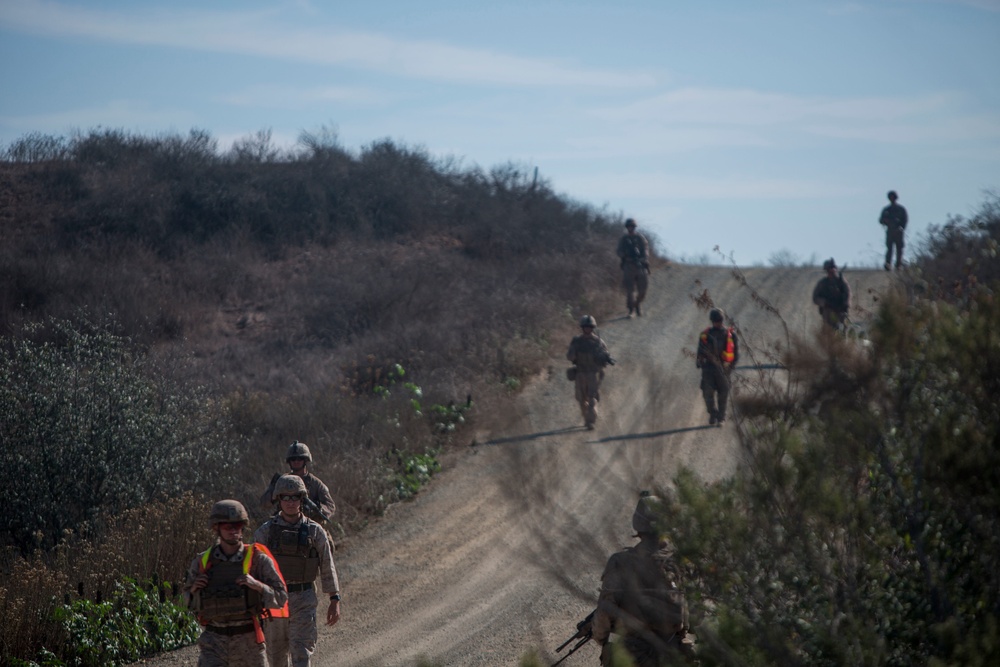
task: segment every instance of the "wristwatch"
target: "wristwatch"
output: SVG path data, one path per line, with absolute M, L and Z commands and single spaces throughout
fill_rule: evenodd
M 338 593 L 336 593 L 330 596 L 330 600 L 331 602 L 336 601 L 341 601 L 341 595 Z

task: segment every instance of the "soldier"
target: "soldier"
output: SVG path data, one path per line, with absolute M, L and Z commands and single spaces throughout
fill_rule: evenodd
M 266 667 L 265 642 L 260 619 L 269 611 L 276 616 L 287 612 L 287 590 L 281 575 L 267 548 L 252 544 L 243 545 L 242 532 L 248 521 L 246 509 L 237 500 L 222 500 L 213 505 L 208 523 L 217 537 L 216 544 L 195 558 L 188 569 L 183 595 L 188 607 L 196 612 L 204 630 L 198 642 L 200 653 L 197 667 Z
M 818 281 L 814 289 L 812 297 L 813 301 L 818 307 L 824 322 L 835 329 L 839 329 L 844 326 L 850 307 L 850 290 L 849 286 L 838 269 L 833 257 L 824 262 L 823 267 L 827 275 Z
M 710 319 L 712 326 L 706 329 L 700 334 L 696 358 L 696 367 L 701 369 L 702 375 L 700 386 L 710 418 L 709 424 L 721 427 L 725 421 L 730 389 L 730 381 L 729 376 L 739 357 L 738 341 L 733 328 L 724 328 L 724 315 L 721 309 L 713 308 L 710 312 Z M 719 401 L 716 406 L 716 393 Z
M 898 271 L 901 267 L 904 242 L 904 233 L 908 220 L 907 210 L 901 205 L 896 203 L 898 196 L 896 192 L 891 190 L 887 194 L 890 204 L 882 209 L 879 222 L 886 228 L 886 251 L 884 267 L 886 271 L 890 271 L 893 251 L 895 245 L 895 267 Z
M 253 536 L 256 542 L 267 546 L 273 554 L 287 583 L 289 616 L 274 620 L 266 626 L 267 654 L 270 667 L 288 667 L 290 654 L 292 667 L 308 667 L 317 642 L 317 624 L 316 615 L 318 604 L 314 581 L 319 574 L 322 592 L 330 598 L 326 619 L 327 625 L 335 625 L 340 618 L 340 588 L 329 539 L 323 527 L 303 515 L 301 505 L 308 492 L 302 478 L 293 474 L 285 474 L 278 479 L 274 487 L 273 498 L 280 505 L 279 513 L 256 530 Z
M 648 243 L 645 237 L 635 232 L 637 225 L 633 218 L 628 218 L 625 223 L 627 232 L 620 238 L 617 248 L 617 254 L 620 259 L 620 266 L 623 272 L 623 286 L 626 292 L 629 317 L 642 315 L 641 304 L 645 297 L 648 285 L 649 262 L 648 251 Z
M 607 667 L 614 665 L 614 653 L 627 652 L 636 667 L 657 667 L 694 659 L 693 641 L 689 634 L 687 605 L 681 587 L 680 571 L 673 558 L 673 552 L 658 527 L 661 522 L 661 499 L 643 491 L 633 515 L 632 526 L 641 542 L 610 556 L 603 573 L 601 591 L 592 622 L 593 639 L 602 646 L 601 665 Z M 611 633 L 621 636 L 616 647 L 609 642 Z
M 307 470 L 312 461 L 311 452 L 305 443 L 295 441 L 287 448 L 286 459 L 290 469 L 290 473 L 298 476 L 302 479 L 308 491 L 307 499 L 304 503 L 303 509 L 307 516 L 320 523 L 331 520 L 337 509 L 328 488 L 321 480 Z M 282 474 L 276 473 L 272 478 L 267 488 L 260 498 L 260 505 L 263 510 L 270 512 L 274 510 L 274 493 L 275 483 Z
M 579 323 L 583 334 L 573 337 L 566 356 L 576 367 L 571 372 L 575 374 L 575 396 L 580 406 L 587 430 L 593 430 L 597 417 L 597 404 L 600 399 L 599 387 L 604 377 L 604 367 L 615 364 L 604 342 L 595 332 L 596 319 L 587 314 Z

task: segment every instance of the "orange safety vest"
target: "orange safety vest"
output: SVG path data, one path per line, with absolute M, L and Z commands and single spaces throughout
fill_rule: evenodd
M 727 337 L 726 347 L 720 356 L 721 361 L 726 364 L 734 362 L 735 357 L 735 351 L 733 335 L 733 328 L 731 327 L 726 329 Z M 708 335 L 712 328 L 711 327 L 704 330 L 700 337 L 701 341 L 707 345 L 708 339 Z
M 272 560 L 283 586 L 285 582 L 276 560 L 268 548 L 262 544 L 251 543 L 246 545 L 245 553 L 242 564 L 242 574 L 249 574 L 255 550 L 258 549 Z M 265 608 L 263 616 L 268 618 L 289 617 L 289 612 L 287 600 L 281 608 Z M 200 555 L 200 571 L 205 574 L 212 566 L 211 552 L 214 547 L 210 547 Z M 255 615 L 253 621 L 257 643 L 264 643 L 264 636 L 261 624 L 261 619 Z

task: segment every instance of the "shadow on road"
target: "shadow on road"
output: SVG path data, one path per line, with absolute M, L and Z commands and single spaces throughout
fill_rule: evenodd
M 489 445 L 494 445 L 523 442 L 542 439 L 542 438 L 576 432 L 581 432 L 587 430 L 582 426 L 573 426 L 547 431 L 511 437 L 492 439 L 482 444 Z
M 714 425 L 702 425 L 647 433 L 629 434 L 614 436 L 609 436 L 598 439 L 596 442 L 606 442 L 627 440 L 640 439 L 645 439 L 693 431 L 709 429 L 716 430 L 718 427 Z

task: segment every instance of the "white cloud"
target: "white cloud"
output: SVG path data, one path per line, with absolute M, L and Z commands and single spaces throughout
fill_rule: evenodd
M 161 108 L 151 109 L 147 104 L 128 100 L 113 100 L 101 106 L 66 109 L 62 111 L 24 116 L 0 116 L 0 127 L 7 128 L 15 133 L 30 132 L 34 131 L 55 134 L 63 134 L 72 129 L 81 129 L 85 131 L 100 126 L 111 128 L 134 129 L 176 127 L 178 123 L 196 124 L 196 119 L 193 114 L 178 110 Z
M 566 86 L 592 88 L 633 88 L 653 85 L 656 81 L 651 74 L 636 71 L 581 67 L 546 59 L 535 59 L 426 41 L 394 39 L 374 33 L 341 31 L 315 26 L 305 29 L 284 27 L 272 12 L 242 13 L 198 12 L 152 12 L 123 14 L 98 11 L 41 0 L 20 1 L 0 3 L 0 24 L 10 29 L 44 34 L 67 35 L 94 39 L 295 60 L 322 65 L 346 66 L 411 78 L 478 84 L 496 84 L 518 86 Z
M 389 95 L 369 88 L 345 86 L 325 86 L 304 88 L 288 86 L 262 86 L 251 87 L 238 92 L 216 95 L 215 100 L 235 106 L 263 108 L 300 109 L 314 104 L 335 102 L 359 105 L 369 105 L 389 101 Z

